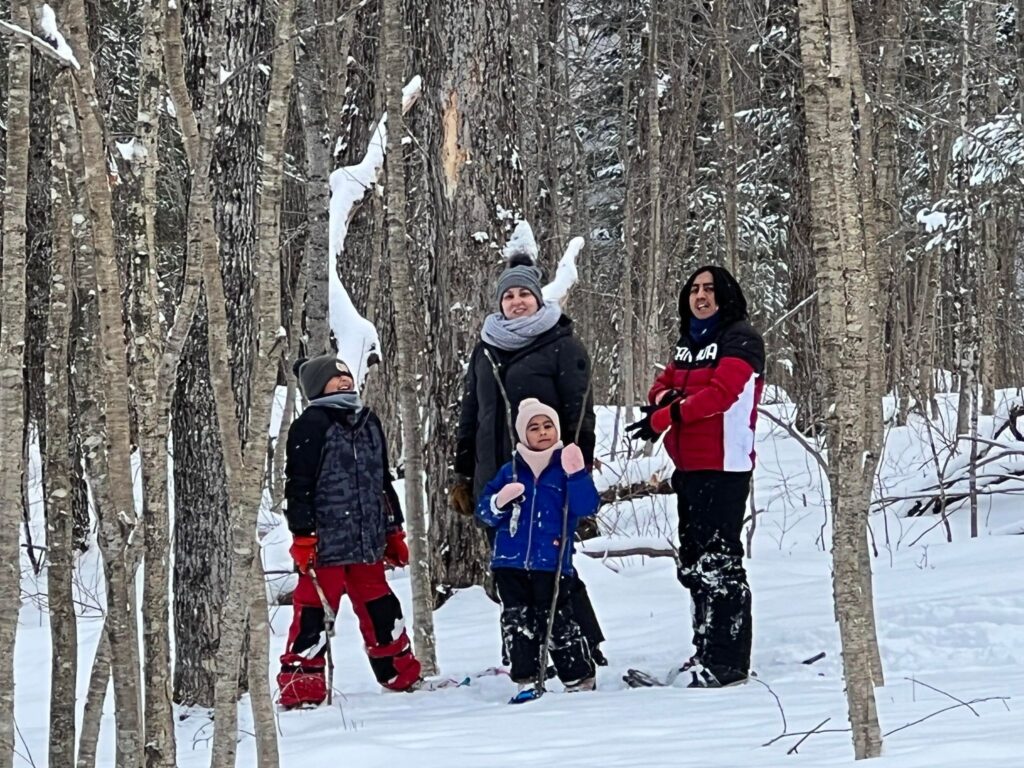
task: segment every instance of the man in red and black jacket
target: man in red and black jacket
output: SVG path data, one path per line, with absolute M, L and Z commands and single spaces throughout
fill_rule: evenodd
M 679 581 L 689 590 L 693 601 L 694 655 L 684 666 L 692 675 L 691 687 L 718 687 L 747 681 L 749 673 L 751 641 L 750 591 L 744 567 L 741 533 L 755 459 L 754 444 L 757 407 L 762 391 L 765 354 L 763 338 L 747 321 L 747 303 L 735 278 L 724 267 L 708 266 L 699 268 L 685 283 L 679 301 L 681 335 L 672 360 L 650 389 L 645 418 L 627 427 L 633 436 L 653 441 L 664 433 L 666 449 L 676 466 L 671 483 L 678 497 L 680 553 Z

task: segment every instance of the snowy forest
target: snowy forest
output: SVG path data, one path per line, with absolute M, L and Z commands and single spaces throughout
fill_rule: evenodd
M 886 766 L 1014 765 L 1024 745 L 1011 711 L 1024 692 L 1024 600 L 1019 593 L 1024 462 L 1024 0 L 404 0 L 0 0 L 0 171 L 3 175 L 0 313 L 0 678 L 0 767 L 133 768 L 421 764 L 680 765 L 833 765 L 877 757 Z M 410 567 L 389 573 L 426 674 L 461 679 L 501 658 L 486 535 L 448 502 L 465 374 L 512 240 L 545 274 L 544 298 L 562 306 L 591 359 L 597 438 L 592 474 L 602 502 L 595 521 L 579 530 L 576 556 L 610 640 L 595 692 L 504 710 L 508 679 L 484 678 L 452 689 L 382 697 L 367 668 L 354 618 L 339 616 L 333 705 L 282 712 L 274 683 L 295 584 L 284 517 L 286 433 L 305 405 L 292 364 L 335 350 L 384 426 L 412 555 Z M 632 690 L 619 682 L 627 666 L 663 668 L 688 656 L 689 606 L 674 577 L 676 507 L 662 445 L 630 441 L 624 430 L 676 348 L 683 283 L 702 264 L 724 265 L 738 279 L 766 348 L 753 490 L 743 528 L 754 603 L 756 681 L 730 691 Z

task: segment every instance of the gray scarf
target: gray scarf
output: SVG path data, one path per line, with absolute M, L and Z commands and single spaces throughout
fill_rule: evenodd
M 316 398 L 310 401 L 310 406 L 317 406 L 350 410 L 358 413 L 363 407 L 359 394 L 353 391 L 348 392 L 338 392 Z
M 523 348 L 541 334 L 556 326 L 562 314 L 560 306 L 553 302 L 541 306 L 536 313 L 526 317 L 507 319 L 499 312 L 488 315 L 485 319 L 480 334 L 483 341 L 504 351 L 513 351 Z

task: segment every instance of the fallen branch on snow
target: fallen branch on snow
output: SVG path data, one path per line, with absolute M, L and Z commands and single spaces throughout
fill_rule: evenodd
M 599 549 L 588 549 L 580 548 L 578 552 L 594 559 L 601 559 L 613 557 L 643 556 L 652 557 L 675 557 L 676 552 L 674 548 L 667 544 L 662 549 L 649 546 L 624 546 L 620 548 L 614 547 L 607 547 Z

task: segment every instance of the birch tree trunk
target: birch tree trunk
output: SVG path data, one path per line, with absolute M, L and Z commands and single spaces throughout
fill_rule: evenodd
M 716 53 L 718 61 L 721 118 L 723 131 L 723 178 L 722 182 L 724 249 L 725 261 L 733 275 L 740 276 L 739 267 L 737 216 L 737 156 L 735 114 L 735 98 L 731 57 L 729 45 L 731 3 L 727 0 L 719 0 L 715 3 L 716 23 Z
M 171 680 L 169 586 L 169 517 L 167 489 L 167 461 L 170 396 L 161 390 L 161 370 L 167 327 L 161 320 L 160 279 L 157 270 L 156 221 L 156 178 L 159 167 L 157 136 L 163 87 L 162 66 L 163 17 L 161 0 L 145 0 L 141 7 L 142 29 L 139 56 L 139 91 L 134 151 L 132 161 L 134 199 L 128 217 L 132 227 L 136 289 L 136 308 L 132 338 L 135 361 L 132 374 L 138 404 L 139 438 L 141 448 L 145 558 L 142 604 L 145 660 L 145 755 L 147 768 L 174 768 L 176 761 Z M 194 302 L 186 288 L 178 312 L 194 312 Z M 169 350 L 175 369 L 181 348 Z
M 859 219 L 860 193 L 851 119 L 851 72 L 856 35 L 849 0 L 824 7 L 822 0 L 799 0 L 799 14 L 809 166 L 818 170 L 811 178 L 812 243 L 816 255 L 824 369 L 828 409 L 829 476 L 834 521 L 833 548 L 834 597 L 842 644 L 843 664 L 855 756 L 859 759 L 880 756 L 882 743 L 873 690 L 871 645 L 878 645 L 867 617 L 873 609 L 861 587 L 864 578 L 867 510 L 877 457 L 871 454 L 869 425 L 865 421 L 865 382 L 869 366 L 870 322 L 866 314 L 875 281 L 867 268 L 865 235 Z
M 978 377 L 980 352 L 978 295 L 979 291 L 979 266 L 977 256 L 977 244 L 974 237 L 974 196 L 970 187 L 971 161 L 966 150 L 970 137 L 969 127 L 972 59 L 971 52 L 974 47 L 974 2 L 966 0 L 961 7 L 959 81 L 959 94 L 957 100 L 960 140 L 964 145 L 955 163 L 957 187 L 954 193 L 958 202 L 961 225 L 956 234 L 957 251 L 964 277 L 961 327 L 955 337 L 957 342 L 957 372 L 960 378 L 956 431 L 957 436 L 967 434 L 971 425 L 971 416 L 978 393 Z M 977 436 L 971 432 L 970 436 L 973 440 Z
M 111 658 L 107 627 L 109 623 L 105 620 L 95 654 L 85 697 L 76 768 L 94 768 L 96 764 L 96 756 L 104 703 L 111 674 Z
M 648 202 L 650 206 L 648 228 L 645 309 L 646 313 L 644 334 L 646 354 L 643 371 L 652 371 L 660 360 L 662 347 L 660 310 L 664 287 L 661 235 L 662 231 L 662 141 L 659 92 L 660 88 L 659 74 L 660 0 L 651 0 L 647 25 L 648 40 L 647 80 L 645 89 L 648 125 L 647 168 L 649 177 Z
M 25 350 L 26 266 L 25 262 L 29 143 L 30 79 L 31 54 L 27 40 L 18 36 L 10 40 L 8 54 L 8 91 L 7 134 L 3 205 L 2 251 L 3 255 L 0 313 L 0 503 L 9 514 L 7 524 L 0 526 L 0 591 L 11 604 L 0 615 L 0 734 L 0 768 L 13 767 L 15 743 L 14 712 L 14 650 L 20 603 L 20 567 L 19 526 L 12 511 L 22 509 L 24 401 L 23 359 Z M 32 28 L 28 0 L 12 0 L 11 21 L 25 29 Z
M 398 357 L 399 399 L 405 472 L 405 519 L 409 536 L 413 598 L 413 637 L 414 649 L 426 675 L 437 674 L 437 667 L 433 620 L 433 598 L 430 582 L 430 549 L 427 537 L 424 501 L 425 490 L 422 424 L 417 392 L 417 360 L 423 324 L 418 318 L 418 295 L 412 291 L 412 266 L 406 250 L 407 233 L 405 223 L 407 207 L 404 149 L 405 125 L 402 106 L 402 91 L 404 83 L 405 46 L 401 0 L 383 0 L 384 69 L 387 98 L 388 129 L 387 136 L 387 246 L 390 264 Z
M 230 564 L 227 551 L 228 515 L 226 480 L 219 432 L 208 427 L 215 419 L 206 337 L 205 302 L 199 305 L 203 252 L 196 245 L 201 215 L 212 219 L 208 191 L 213 138 L 218 112 L 218 77 L 202 78 L 195 86 L 195 103 L 199 105 L 200 120 L 193 108 L 193 97 L 187 80 L 181 9 L 168 4 L 164 18 L 164 71 L 191 177 L 187 223 L 186 266 L 181 305 L 171 337 L 184 336 L 176 385 L 174 375 L 160 385 L 162 394 L 173 390 L 172 415 L 175 457 L 174 476 L 176 506 L 175 531 L 174 614 L 177 640 L 174 679 L 174 699 L 187 705 L 214 706 L 215 656 L 220 643 L 222 596 L 227 593 Z M 212 9 L 205 54 L 210 61 L 223 61 L 225 9 L 221 2 Z M 217 235 L 211 223 L 204 233 L 213 248 L 217 246 Z M 186 303 L 186 295 L 195 298 Z
M 203 274 L 208 296 L 210 363 L 219 430 L 228 478 L 231 569 L 222 615 L 222 639 L 217 654 L 214 717 L 217 723 L 214 734 L 212 768 L 234 767 L 237 747 L 237 713 L 236 700 L 240 660 L 248 617 L 256 542 L 256 521 L 262 497 L 267 451 L 267 433 L 278 369 L 288 339 L 279 333 L 281 327 L 279 222 L 284 131 L 287 123 L 289 87 L 292 77 L 294 0 L 281 1 L 275 36 L 275 53 L 263 143 L 257 274 L 252 302 L 257 328 L 256 342 L 249 354 L 254 362 L 249 399 L 250 409 L 246 419 L 233 419 L 230 356 L 226 336 L 217 330 L 227 327 L 227 298 L 214 240 L 204 237 L 190 246 L 203 250 Z M 205 184 L 198 185 L 201 202 L 199 232 L 210 232 Z M 265 702 L 253 702 L 259 720 L 266 722 Z M 268 765 L 276 764 L 276 755 L 263 755 Z M 267 658 L 257 661 L 257 675 L 267 663 Z M 261 747 L 268 747 L 269 740 L 261 737 Z
M 51 655 L 50 728 L 48 760 L 50 768 L 75 768 L 76 694 L 78 662 L 77 623 L 72 585 L 74 572 L 74 528 L 71 476 L 71 446 L 69 438 L 69 346 L 73 240 L 71 220 L 74 211 L 64 137 L 77 129 L 70 104 L 70 74 L 62 73 L 53 87 L 54 116 L 51 132 L 52 160 L 52 185 L 51 194 L 53 237 L 47 351 L 45 365 L 47 385 L 47 439 L 45 457 L 44 489 L 46 502 L 48 568 L 47 583 L 52 650 Z
M 302 122 L 305 156 L 306 221 L 307 225 L 303 271 L 310 277 L 304 287 L 306 295 L 305 310 L 308 356 L 314 356 L 331 351 L 328 311 L 329 304 L 327 267 L 329 246 L 328 219 L 330 195 L 329 178 L 333 165 L 333 137 L 330 131 L 325 100 L 325 73 L 319 56 L 324 37 L 317 28 L 317 3 L 313 0 L 297 0 L 296 16 L 302 36 L 296 51 L 296 93 Z M 354 18 L 355 10 L 349 10 L 347 17 Z M 281 440 L 283 444 L 285 433 L 282 429 Z M 341 71 L 348 71 L 345 63 Z
M 106 495 L 99 533 L 108 585 L 107 596 L 117 727 L 117 768 L 135 768 L 142 765 L 143 746 L 138 625 L 135 612 L 134 565 L 129 539 L 136 526 L 130 456 L 131 442 L 125 333 L 121 298 L 122 278 L 116 253 L 111 193 L 107 177 L 107 141 L 94 81 L 83 0 L 69 0 L 66 19 L 69 41 L 82 67 L 75 82 L 76 114 L 81 134 L 87 216 L 91 226 L 97 295 L 96 299 L 100 328 L 98 348 L 101 379 L 96 398 L 102 416 L 107 476 L 105 483 Z
M 276 768 L 279 764 L 275 713 L 268 675 L 270 622 L 265 576 L 261 557 L 257 555 L 253 562 L 253 570 L 249 583 L 251 598 L 249 609 L 249 656 L 251 661 L 249 678 L 250 684 L 250 697 L 256 736 L 256 768 Z
M 633 85 L 633 74 L 628 58 L 624 56 L 622 76 L 622 102 L 620 114 L 618 158 L 623 167 L 623 177 L 626 181 L 624 192 L 624 210 L 622 226 L 622 247 L 623 251 L 622 274 L 620 281 L 621 305 L 621 337 L 618 341 L 622 385 L 620 393 L 622 406 L 629 407 L 641 396 L 637 383 L 634 337 L 635 310 L 633 296 L 634 270 L 636 251 L 634 231 L 636 197 L 634 187 L 630 180 L 633 163 L 631 147 L 631 108 Z M 622 20 L 619 31 L 620 45 L 624 52 L 631 48 L 632 34 L 629 15 L 629 1 L 622 2 Z
M 279 0 L 268 102 L 263 134 L 257 233 L 259 276 L 255 305 L 261 313 L 257 318 L 261 335 L 252 355 L 258 366 L 255 382 L 261 386 L 252 393 L 253 400 L 270 402 L 274 398 L 277 375 L 283 356 L 287 351 L 287 334 L 281 323 L 281 204 L 283 184 L 285 140 L 295 59 L 294 50 L 296 0 Z M 253 613 L 252 602 L 247 608 L 253 641 L 250 645 L 250 699 L 256 731 L 258 765 L 262 768 L 274 768 L 279 764 L 273 703 L 267 676 L 269 661 L 269 621 L 262 563 L 258 551 L 251 566 L 248 591 L 258 602 Z M 256 408 L 254 416 L 261 417 L 259 422 L 250 422 L 246 448 L 247 456 L 253 476 L 249 479 L 262 493 L 263 477 L 255 478 L 262 458 L 268 458 L 266 445 L 271 407 Z M 259 502 L 251 516 L 253 536 Z

